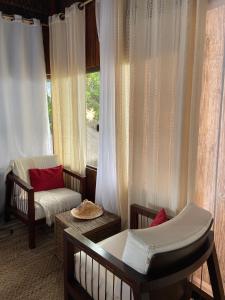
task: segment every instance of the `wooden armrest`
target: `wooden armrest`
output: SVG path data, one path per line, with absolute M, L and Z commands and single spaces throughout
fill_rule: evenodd
M 135 204 L 132 204 L 130 207 L 130 228 L 133 229 L 138 229 L 138 216 L 141 215 L 149 218 L 154 219 L 156 215 L 158 212 L 157 210 L 149 208 L 147 208 L 143 206 Z M 169 216 L 168 215 L 168 219 L 170 219 L 173 217 Z
M 140 215 L 145 216 L 152 219 L 156 216 L 157 212 L 157 211 L 153 209 L 147 208 L 143 206 L 135 204 L 132 204 L 130 207 L 130 228 L 133 229 L 138 229 L 138 216 Z
M 147 208 L 143 206 L 135 204 L 132 204 L 131 207 L 131 214 L 133 211 L 133 213 L 142 215 L 148 217 L 152 219 L 155 217 L 158 212 L 159 211 L 149 208 Z
M 6 186 L 7 184 L 6 193 L 6 205 L 9 209 L 11 206 L 11 196 L 14 189 L 14 183 L 20 187 L 22 189 L 27 192 L 28 196 L 27 198 L 28 200 L 28 208 L 27 215 L 28 213 L 29 222 L 35 222 L 35 217 L 34 198 L 34 188 L 28 184 L 23 180 L 17 176 L 12 172 L 7 175 Z M 16 209 L 19 210 L 21 209 Z
M 17 176 L 15 174 L 11 173 L 7 175 L 7 179 L 13 182 L 14 182 L 24 190 L 27 192 L 32 192 L 34 190 L 33 187 Z
M 64 172 L 71 176 L 76 178 L 81 181 L 84 181 L 86 178 L 86 176 L 83 176 L 73 171 L 69 170 L 65 168 L 63 168 L 63 172 Z
M 129 285 L 139 287 L 143 284 L 148 282 L 148 275 L 143 275 L 139 273 L 106 251 L 101 247 L 97 244 L 94 243 L 84 236 L 78 233 L 71 228 L 67 228 L 64 232 L 65 254 L 65 264 L 67 264 L 66 258 L 68 258 L 68 253 L 66 253 L 67 249 L 72 247 L 66 247 L 67 243 L 72 244 L 75 251 L 79 250 L 84 252 L 91 257 L 101 265 L 114 274 Z M 74 250 L 72 254 L 74 256 Z M 71 266 L 68 267 L 71 268 Z

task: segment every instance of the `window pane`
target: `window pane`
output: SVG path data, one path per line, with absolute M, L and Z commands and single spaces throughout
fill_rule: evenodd
M 52 137 L 53 124 L 52 121 L 52 103 L 51 88 L 51 82 L 50 80 L 46 80 L 46 92 L 47 96 L 48 108 L 49 124 L 50 122 L 51 137 Z
M 87 132 L 87 164 L 94 167 L 97 167 L 98 152 L 99 138 L 99 131 L 98 133 L 99 125 L 99 104 L 100 82 L 100 72 L 95 72 L 91 73 L 86 74 L 86 110 Z

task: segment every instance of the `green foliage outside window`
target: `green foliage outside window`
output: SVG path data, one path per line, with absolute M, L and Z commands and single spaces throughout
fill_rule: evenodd
M 90 73 L 86 74 L 86 103 L 87 107 L 86 114 L 87 120 L 91 123 L 97 124 L 99 120 L 99 103 L 100 83 L 100 72 L 92 72 L 94 73 Z M 52 131 L 52 126 L 53 128 L 52 119 L 52 109 L 51 88 L 51 81 L 47 79 L 46 84 L 47 99 L 48 105 L 48 112 L 50 125 L 51 133 Z
M 48 80 L 46 82 L 46 90 L 47 96 L 48 112 L 49 120 L 51 133 L 52 133 L 53 127 L 52 112 L 52 105 L 51 90 L 51 82 L 52 81 Z
M 52 118 L 52 103 L 51 96 L 47 95 L 48 105 L 48 111 L 49 119 L 51 134 L 53 129 L 52 125 L 53 127 L 52 121 L 53 123 Z
M 86 76 L 86 94 L 87 114 L 87 119 L 90 121 L 94 120 L 98 122 L 99 120 L 99 102 L 100 82 L 100 72 L 94 72 L 92 73 L 88 73 Z

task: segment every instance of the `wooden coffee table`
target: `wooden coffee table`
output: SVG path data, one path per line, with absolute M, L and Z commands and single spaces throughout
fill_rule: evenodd
M 70 211 L 69 211 L 55 215 L 55 232 L 56 250 L 56 254 L 59 260 L 63 261 L 63 233 L 65 229 L 69 227 L 74 229 L 78 233 L 82 234 L 91 240 L 96 243 L 102 240 L 120 232 L 121 230 L 121 218 L 114 214 L 104 211 L 104 214 L 102 216 L 92 220 L 84 220 L 86 221 L 76 219 L 72 216 Z

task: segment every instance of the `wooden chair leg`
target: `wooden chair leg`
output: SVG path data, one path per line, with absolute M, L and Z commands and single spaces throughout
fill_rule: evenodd
M 29 248 L 32 249 L 36 247 L 35 242 L 35 224 L 30 224 L 28 225 L 29 235 Z
M 5 209 L 4 218 L 5 222 L 9 222 L 11 219 L 10 210 L 7 206 Z
M 10 220 L 10 209 L 11 195 L 13 190 L 13 186 L 12 182 L 8 179 L 8 176 L 6 180 L 6 186 L 5 184 L 6 189 L 5 198 L 5 211 L 4 216 L 5 222 L 9 222 Z
M 210 256 L 207 261 L 207 264 L 210 277 L 211 284 L 213 292 L 214 299 L 217 300 L 223 300 L 225 299 L 224 292 L 223 284 L 219 266 L 218 258 L 217 255 L 215 246 L 214 244 L 213 250 Z
M 183 300 L 190 300 L 192 295 L 192 291 L 191 284 L 189 280 L 189 277 L 186 281 L 185 286 L 185 291 L 184 293 Z

